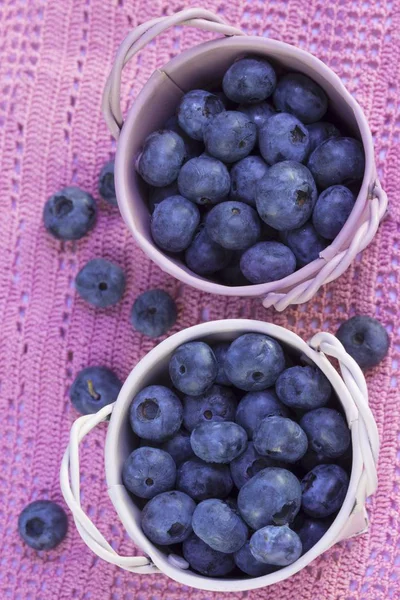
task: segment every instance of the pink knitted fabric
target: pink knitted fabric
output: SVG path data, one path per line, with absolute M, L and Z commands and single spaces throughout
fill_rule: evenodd
M 0 389 L 2 406 L 0 460 L 0 598 L 18 600 L 177 600 L 185 596 L 194 600 L 220 600 L 223 596 L 182 587 L 162 575 L 135 576 L 101 561 L 84 546 L 71 520 L 67 539 L 54 551 L 40 555 L 22 544 L 16 531 L 19 511 L 32 499 L 49 498 L 62 502 L 58 481 L 60 463 L 76 413 L 69 403 L 68 390 L 78 370 L 88 365 L 104 364 L 114 369 L 122 380 L 154 343 L 132 331 L 128 321 L 133 299 L 142 291 L 157 286 L 169 291 L 177 300 L 180 316 L 173 332 L 202 321 L 232 317 L 250 317 L 282 324 L 306 338 L 320 329 L 335 332 L 341 322 L 357 312 L 378 317 L 392 335 L 391 351 L 382 366 L 367 373 L 371 405 L 377 420 L 382 443 L 379 467 L 379 489 L 369 506 L 372 524 L 367 534 L 336 546 L 293 578 L 271 588 L 247 593 L 230 594 L 232 598 L 275 600 L 370 600 L 400 598 L 400 418 L 398 380 L 400 353 L 400 323 L 397 315 L 400 286 L 400 124 L 399 108 L 400 49 L 400 0 L 204 0 L 201 6 L 215 11 L 248 33 L 280 39 L 314 52 L 340 75 L 366 111 L 375 139 L 379 174 L 391 201 L 389 213 L 373 243 L 340 279 L 325 287 L 312 302 L 280 313 L 262 308 L 258 300 L 213 297 L 184 286 L 159 271 L 136 246 L 116 210 L 99 199 L 99 219 L 89 236 L 75 243 L 60 243 L 46 233 L 42 223 L 42 207 L 47 197 L 64 185 L 77 184 L 97 196 L 97 178 L 102 165 L 116 150 L 99 110 L 102 90 L 117 47 L 128 31 L 149 18 L 183 9 L 183 0 L 3 0 L 0 4 L 1 33 L 0 168 Z M 104 481 L 103 450 L 106 426 L 102 426 L 83 442 L 83 506 L 121 554 L 140 553 L 125 534 L 108 499 Z M 74 276 L 88 259 L 99 256 L 114 260 L 125 269 L 128 285 L 123 300 L 116 307 L 101 311 L 92 309 L 74 294 Z M 154 69 L 184 49 L 211 37 L 202 32 L 180 28 L 164 34 L 127 67 L 121 92 L 126 110 Z

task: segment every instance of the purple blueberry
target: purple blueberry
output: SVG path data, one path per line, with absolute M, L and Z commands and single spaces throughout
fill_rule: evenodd
M 230 345 L 230 342 L 221 342 L 212 346 L 212 349 L 216 358 L 218 365 L 218 373 L 215 382 L 220 385 L 228 386 L 232 385 L 225 373 L 224 369 L 224 365 L 225 359 L 228 349 Z
M 120 301 L 125 290 L 125 276 L 123 270 L 116 264 L 102 258 L 97 258 L 89 261 L 78 273 L 75 280 L 75 288 L 79 295 L 87 302 L 99 308 L 105 308 L 114 305 Z
M 207 499 L 199 503 L 193 514 L 192 525 L 194 533 L 214 550 L 228 554 L 238 551 L 244 545 L 247 540 L 248 534 L 248 529 L 242 518 L 231 509 L 228 504 L 219 499 Z
M 135 397 L 131 405 L 129 417 L 131 426 L 133 430 L 139 437 L 153 441 L 158 442 L 164 441 L 179 431 L 183 417 L 183 408 L 179 399 L 175 393 L 167 387 L 159 385 L 151 385 L 140 391 Z
M 266 283 L 273 281 L 277 281 L 286 277 L 294 272 L 296 268 L 296 259 L 292 251 L 285 244 L 275 241 L 269 242 L 259 242 L 244 252 L 240 262 L 240 267 L 243 274 L 250 282 L 255 284 Z
M 134 329 L 139 332 L 152 338 L 156 338 L 165 334 L 175 323 L 177 319 L 177 308 L 175 303 L 171 296 L 163 290 L 157 289 L 148 290 L 137 297 L 132 307 L 131 316 L 131 323 Z
M 256 429 L 253 438 L 255 448 L 259 454 L 284 462 L 293 463 L 301 459 L 307 451 L 308 444 L 307 437 L 305 433 L 298 423 L 288 418 L 276 415 L 264 418 Z
M 275 392 L 271 389 L 265 389 L 267 390 L 249 392 L 241 399 L 238 405 L 236 413 L 235 421 L 246 430 L 249 439 L 253 439 L 254 432 L 263 418 L 270 416 L 277 415 L 284 417 L 290 416 L 288 410 L 279 400 Z M 282 375 L 279 375 L 278 382 Z
M 260 577 L 271 573 L 275 571 L 276 567 L 272 565 L 268 565 L 263 562 L 261 562 L 254 557 L 250 550 L 250 543 L 246 542 L 239 551 L 234 554 L 234 558 L 236 566 L 243 572 L 248 575 L 252 577 Z
M 306 127 L 295 116 L 288 113 L 279 113 L 270 117 L 263 127 L 259 130 L 259 142 L 260 152 L 262 156 L 268 164 L 272 165 L 276 163 L 288 160 L 300 162 L 304 162 L 309 153 L 309 134 Z
M 195 341 L 186 343 L 178 347 L 173 353 L 169 363 L 169 374 L 174 385 L 177 389 L 185 394 L 196 396 L 202 394 L 212 386 L 216 378 L 218 371 L 217 361 L 211 348 L 204 342 Z
M 271 116 L 275 114 L 275 110 L 269 103 L 265 102 L 259 102 L 261 103 L 249 104 L 243 104 L 238 107 L 237 110 L 246 114 L 249 119 L 255 124 L 258 131 L 264 125 Z
M 329 242 L 319 235 L 310 221 L 298 228 L 290 230 L 286 232 L 282 232 L 282 238 L 285 244 L 290 248 L 294 255 L 295 255 L 298 267 L 302 267 L 319 258 L 320 253 L 326 248 Z
M 333 137 L 320 144 L 311 154 L 308 160 L 307 166 L 311 172 L 318 187 L 323 190 L 331 186 L 340 184 L 347 185 L 359 181 L 363 178 L 365 166 L 365 158 L 362 144 L 358 140 L 348 137 Z
M 177 475 L 176 488 L 192 497 L 197 503 L 210 498 L 225 498 L 231 492 L 233 485 L 232 479 L 228 465 L 206 463 L 196 457 L 185 462 L 179 467 Z
M 275 466 L 280 466 L 275 461 L 265 456 L 262 456 L 255 450 L 253 442 L 249 442 L 245 451 L 230 463 L 230 469 L 233 481 L 236 487 L 240 489 L 255 475 L 260 471 L 268 467 Z
M 166 452 L 158 448 L 146 447 L 140 447 L 135 450 L 128 456 L 123 465 L 122 478 L 125 487 L 136 496 L 147 499 L 152 498 L 160 493 L 173 489 L 175 485 L 176 475 L 176 466 L 172 457 Z
M 138 171 L 142 178 L 149 184 L 153 186 L 160 187 L 169 185 L 178 177 L 179 171 L 186 157 L 186 152 L 184 140 L 176 132 L 169 130 L 159 130 L 149 135 L 146 139 L 144 143 L 143 149 L 138 161 Z
M 178 121 L 181 128 L 192 138 L 199 140 L 203 140 L 203 131 L 205 126 L 213 116 L 225 110 L 224 104 L 215 94 L 202 90 L 192 90 L 183 96 L 178 108 Z
M 182 196 L 177 195 L 167 198 L 157 205 L 152 216 L 151 225 L 151 231 L 152 237 L 157 246 L 166 251 L 174 253 L 178 253 L 186 249 L 190 244 L 200 222 L 200 214 L 196 205 Z
M 302 555 L 307 552 L 323 537 L 330 527 L 332 523 L 332 519 L 313 519 L 306 516 L 303 513 L 299 514 L 294 525 L 294 529 L 300 538 L 302 545 Z
M 141 515 L 141 523 L 144 534 L 155 544 L 164 545 L 168 545 L 182 542 L 189 537 L 192 532 L 192 518 L 196 505 L 192 498 L 182 492 L 174 490 L 165 492 L 157 495 L 148 502 L 143 509 Z
M 350 432 L 348 426 L 343 417 L 337 410 L 326 408 L 319 408 L 308 412 L 301 418 L 300 423 L 301 428 L 305 431 L 309 442 L 310 448 L 317 453 L 321 453 L 330 458 L 336 458 L 342 455 L 348 448 L 350 444 Z
M 230 199 L 243 202 L 251 206 L 255 207 L 256 203 L 255 196 L 256 187 L 259 180 L 268 172 L 269 168 L 268 166 L 261 157 L 251 155 L 234 164 L 231 170 L 231 188 Z
M 205 128 L 204 133 L 204 139 L 207 152 L 216 158 L 224 162 L 229 163 L 235 162 L 242 159 L 251 153 L 256 143 L 257 133 L 256 127 L 248 117 L 243 113 L 236 111 L 225 111 L 213 117 Z
M 227 575 L 234 569 L 235 565 L 232 555 L 216 551 L 206 544 L 194 534 L 184 541 L 182 550 L 185 559 L 193 570 L 210 577 L 222 577 Z
M 202 276 L 210 275 L 227 267 L 232 258 L 232 251 L 222 247 L 214 242 L 209 236 L 204 226 L 201 225 L 191 244 L 186 251 L 185 256 L 186 263 L 189 269 L 195 273 Z
M 190 442 L 190 433 L 183 429 L 180 429 L 174 436 L 168 439 L 168 440 L 161 444 L 160 448 L 167 452 L 171 455 L 177 466 L 186 461 L 190 459 L 195 456 L 194 455 Z
M 180 170 L 178 180 L 178 185 L 180 193 L 186 198 L 197 204 L 202 205 L 216 204 L 222 200 L 228 195 L 230 188 L 230 177 L 226 166 L 220 160 L 203 154 L 188 161 Z
M 99 178 L 98 185 L 98 189 L 100 196 L 104 199 L 110 204 L 114 206 L 118 206 L 116 195 L 115 185 L 114 180 L 114 162 L 115 161 L 111 160 L 104 165 L 100 173 Z
M 60 544 L 65 537 L 68 529 L 68 521 L 67 516 L 63 508 L 54 502 L 47 500 L 38 500 L 27 505 L 20 514 L 18 520 L 18 532 L 25 543 L 30 547 L 36 550 L 51 550 Z
M 186 395 L 183 399 L 183 423 L 187 430 L 191 431 L 203 422 L 216 421 L 234 421 L 237 404 L 237 400 L 232 388 L 215 384 L 201 395 Z
M 354 207 L 356 200 L 355 195 L 347 187 L 340 185 L 336 185 L 328 188 L 322 192 L 318 198 L 314 208 L 312 220 L 315 228 L 318 233 L 325 238 L 330 240 L 334 240 L 346 222 Z
M 349 319 L 342 324 L 337 331 L 336 336 L 344 346 L 346 351 L 352 356 L 362 369 L 373 367 L 377 365 L 384 359 L 388 352 L 390 340 L 387 332 L 379 321 L 371 317 L 362 315 L 358 315 Z
M 326 405 L 330 398 L 332 391 L 331 385 L 326 377 L 321 370 L 314 366 L 305 365 L 307 366 L 294 366 L 287 369 L 281 373 L 276 382 L 276 392 L 282 403 L 290 408 L 308 410 L 320 408 Z
M 191 445 L 194 452 L 198 457 L 206 462 L 215 463 L 229 463 L 238 456 L 246 449 L 247 443 L 247 436 L 245 430 L 234 422 L 222 421 L 209 421 L 199 425 L 191 432 Z
M 44 207 L 43 216 L 44 224 L 47 230 L 56 238 L 62 240 L 75 240 L 80 239 L 87 234 L 90 229 L 94 226 L 97 215 L 97 207 L 94 198 L 88 193 L 77 187 L 72 186 L 63 188 L 48 199 Z
M 259 103 L 269 97 L 274 91 L 276 84 L 276 76 L 275 71 L 269 62 L 264 59 L 248 57 L 250 58 L 243 58 L 233 63 L 226 72 L 223 78 L 222 85 L 225 94 L 232 102 L 247 104 Z
M 69 394 L 72 403 L 77 411 L 84 415 L 95 413 L 103 407 L 116 401 L 122 385 L 122 383 L 112 370 L 102 366 L 91 366 L 80 371 L 76 377 L 70 389 Z
M 328 106 L 328 99 L 324 91 L 318 84 L 308 77 L 300 73 L 288 73 L 279 80 L 274 93 L 273 100 L 275 107 L 281 112 L 287 112 L 293 114 L 305 124 L 314 123 L 322 118 L 326 113 Z
M 302 555 L 302 545 L 299 536 L 287 526 L 272 526 L 270 525 L 262 528 L 254 533 L 250 540 L 250 551 L 257 560 L 271 565 L 286 566 L 296 561 Z
M 260 239 L 261 231 L 261 223 L 256 211 L 248 205 L 244 203 L 235 201 L 226 201 L 212 208 L 208 214 L 206 220 L 206 229 L 208 234 L 213 241 L 221 246 L 230 250 L 242 250 L 254 245 Z
M 314 468 L 303 478 L 301 483 L 302 493 L 302 509 L 309 516 L 317 518 L 324 518 L 331 515 L 340 509 L 346 496 L 349 480 L 347 473 L 340 466 L 333 464 L 319 465 Z
M 318 146 L 324 141 L 332 137 L 340 137 L 340 132 L 336 126 L 328 122 L 321 121 L 319 122 L 313 123 L 306 126 L 309 134 L 310 143 L 309 152 L 311 153 Z
M 167 186 L 161 187 L 150 187 L 148 198 L 148 205 L 150 213 L 153 214 L 156 207 L 159 204 L 164 200 L 169 197 L 179 195 L 179 191 L 177 181 L 174 181 L 173 183 Z

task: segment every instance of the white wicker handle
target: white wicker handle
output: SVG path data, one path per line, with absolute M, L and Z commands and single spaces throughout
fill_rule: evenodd
M 146 574 L 152 574 L 160 572 L 147 557 L 136 557 L 120 556 L 111 546 L 82 509 L 80 501 L 80 478 L 79 445 L 83 438 L 95 427 L 112 413 L 113 405 L 107 405 L 94 414 L 83 416 L 76 420 L 71 428 L 70 441 L 63 458 L 60 473 L 60 485 L 65 500 L 72 513 L 79 534 L 88 547 L 98 556 L 108 562 L 133 573 Z
M 125 39 L 118 50 L 115 61 L 105 86 L 102 101 L 102 110 L 107 124 L 113 137 L 118 139 L 123 123 L 120 96 L 122 70 L 126 63 L 146 45 L 162 32 L 171 27 L 178 25 L 187 25 L 227 36 L 240 35 L 246 35 L 242 31 L 225 23 L 223 19 L 210 11 L 200 8 L 191 8 L 179 12 L 167 17 L 161 17 L 150 20 L 136 27 Z
M 263 301 L 263 306 L 267 308 L 274 306 L 278 311 L 282 311 L 292 304 L 301 304 L 307 302 L 315 295 L 322 285 L 326 284 L 334 280 L 344 273 L 357 255 L 360 252 L 366 248 L 375 236 L 380 222 L 383 218 L 386 212 L 388 203 L 387 195 L 381 186 L 380 181 L 376 180 L 370 193 L 368 207 L 363 222 L 356 231 L 349 246 L 331 258 L 325 259 L 323 251 L 319 257 L 326 260 L 326 264 L 321 269 L 314 278 L 305 281 L 299 284 L 286 293 L 280 293 L 270 292 Z

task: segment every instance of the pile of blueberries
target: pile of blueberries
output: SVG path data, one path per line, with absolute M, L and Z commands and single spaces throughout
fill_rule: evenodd
M 165 123 L 165 128 L 149 135 L 136 162 L 138 172 L 149 186 L 149 208 L 152 214 L 151 231 L 154 242 L 163 251 L 180 257 L 194 273 L 233 286 L 265 283 L 282 279 L 315 259 L 339 233 L 353 209 L 365 166 L 363 144 L 351 137 L 344 137 L 334 123 L 320 120 L 329 115 L 328 99 L 322 88 L 310 78 L 300 73 L 279 73 L 265 58 L 249 57 L 234 62 L 223 76 L 222 91 L 191 90 L 182 97 L 176 114 Z
M 337 399 L 328 380 L 316 366 L 307 364 L 271 337 L 256 333 L 247 333 L 230 342 L 222 342 L 211 346 L 202 341 L 189 342 L 177 348 L 169 359 L 170 386 L 150 385 L 138 393 L 132 402 L 129 415 L 132 430 L 140 439 L 139 445 L 125 460 L 122 477 L 125 486 L 142 509 L 141 522 L 144 535 L 170 553 L 182 555 L 193 570 L 211 577 L 226 576 L 236 569 L 252 577 L 264 575 L 294 562 L 324 535 L 341 507 L 347 492 L 351 462 L 350 433 Z

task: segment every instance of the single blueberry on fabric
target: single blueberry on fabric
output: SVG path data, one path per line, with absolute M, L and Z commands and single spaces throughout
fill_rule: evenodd
M 234 560 L 237 567 L 244 573 L 253 577 L 259 577 L 273 572 L 276 570 L 276 566 L 272 565 L 268 565 L 263 562 L 261 562 L 254 557 L 250 550 L 250 542 L 246 542 L 241 549 L 237 551 L 234 555 Z
M 185 260 L 188 268 L 197 274 L 203 276 L 210 275 L 227 267 L 233 256 L 232 251 L 222 247 L 211 239 L 206 230 L 205 226 L 200 226 L 191 244 L 185 252 Z
M 20 514 L 18 520 L 18 530 L 21 537 L 28 546 L 36 550 L 51 550 L 60 544 L 65 537 L 68 529 L 68 521 L 67 516 L 63 508 L 54 502 L 47 500 L 38 500 L 27 505 Z
M 256 451 L 260 454 L 279 461 L 290 463 L 294 463 L 301 459 L 307 451 L 308 443 L 307 437 L 300 425 L 291 419 L 276 415 L 264 418 L 256 429 L 253 438 Z
M 122 479 L 125 486 L 132 493 L 141 498 L 150 499 L 160 493 L 173 489 L 175 484 L 176 476 L 176 466 L 172 457 L 166 452 L 158 448 L 146 447 L 140 447 L 133 451 L 127 458 L 124 463 L 122 473 Z
M 323 237 L 329 240 L 334 240 L 346 222 L 352 211 L 356 201 L 356 197 L 350 189 L 341 185 L 336 185 L 328 188 L 320 194 L 315 205 L 312 218 L 313 224 L 317 232 Z
M 230 250 L 242 250 L 254 245 L 260 239 L 261 231 L 261 223 L 256 211 L 248 205 L 242 202 L 234 201 L 226 201 L 212 208 L 208 214 L 206 220 L 206 229 L 208 234 L 213 241 L 221 246 Z
M 311 449 L 330 458 L 336 458 L 342 455 L 346 451 L 350 444 L 350 431 L 344 418 L 337 410 L 324 407 L 308 411 L 300 420 L 300 425 L 307 435 Z
M 308 130 L 299 119 L 288 113 L 279 113 L 270 117 L 263 127 L 259 130 L 259 146 L 261 155 L 268 164 L 272 165 L 279 162 L 290 160 L 300 162 L 304 162 L 308 156 L 310 146 Z
M 304 513 L 299 513 L 294 524 L 294 529 L 300 538 L 302 545 L 302 555 L 307 552 L 323 537 L 330 527 L 332 523 L 332 519 L 315 519 L 305 516 Z
M 321 121 L 319 122 L 313 123 L 306 126 L 309 134 L 310 145 L 309 150 L 310 154 L 318 146 L 324 141 L 332 137 L 340 137 L 340 132 L 336 126 L 328 122 Z
M 73 382 L 69 392 L 70 399 L 76 410 L 83 415 L 91 414 L 95 413 L 103 407 L 116 401 L 122 385 L 122 383 L 113 371 L 103 366 L 91 366 L 80 371 Z
M 192 498 L 186 494 L 176 490 L 161 493 L 150 500 L 144 507 L 141 514 L 141 523 L 144 534 L 155 544 L 164 545 L 176 544 L 182 542 L 189 537 L 192 532 L 192 518 L 196 505 Z
M 210 577 L 222 577 L 228 575 L 234 569 L 235 565 L 233 555 L 220 552 L 213 549 L 194 534 L 191 534 L 183 543 L 182 549 L 183 555 L 193 570 Z
M 242 104 L 236 109 L 240 112 L 243 112 L 256 126 L 258 130 L 265 124 L 270 117 L 276 113 L 275 109 L 269 103 L 265 102 L 260 102 L 253 104 Z
M 149 135 L 146 139 L 144 143 L 143 149 L 138 161 L 137 168 L 140 175 L 148 184 L 158 187 L 169 185 L 178 177 L 179 171 L 186 157 L 186 150 L 184 140 L 176 132 L 169 130 L 159 130 Z
M 242 159 L 251 153 L 255 145 L 257 136 L 257 129 L 253 122 L 243 113 L 236 111 L 225 111 L 217 115 L 211 119 L 205 128 L 204 133 L 204 139 L 206 150 L 209 154 L 222 161 L 228 163 L 235 162 Z
M 192 138 L 199 140 L 203 140 L 203 133 L 204 127 L 213 116 L 225 110 L 224 104 L 217 96 L 210 92 L 202 90 L 192 90 L 183 96 L 179 105 L 177 114 L 180 127 Z
M 194 396 L 202 394 L 212 386 L 217 376 L 218 370 L 218 365 L 214 354 L 211 348 L 204 342 L 195 341 L 186 343 L 178 347 L 172 354 L 169 364 L 169 373 L 174 386 L 180 391 L 186 394 Z
M 267 389 L 265 390 L 249 392 L 243 396 L 238 405 L 236 412 L 235 421 L 245 429 L 248 435 L 249 439 L 253 439 L 254 432 L 262 420 L 266 417 L 277 415 L 284 417 L 289 417 L 289 410 L 280 401 L 273 389 Z M 283 376 L 279 375 L 277 382 Z
M 178 253 L 186 249 L 192 241 L 193 237 L 200 222 L 200 214 L 196 205 L 189 200 L 179 195 L 175 195 L 165 199 L 156 206 L 151 219 L 151 231 L 152 237 L 157 246 L 166 251 L 174 253 Z
M 250 155 L 234 164 L 230 172 L 231 182 L 230 199 L 242 202 L 254 207 L 256 206 L 255 196 L 257 183 L 269 170 L 268 166 L 261 157 Z
M 160 448 L 167 452 L 171 455 L 175 462 L 177 466 L 186 461 L 190 459 L 195 456 L 194 455 L 190 442 L 190 433 L 182 428 L 174 435 L 166 441 L 161 444 Z
M 202 155 L 191 159 L 184 164 L 179 173 L 178 184 L 180 193 L 186 198 L 197 204 L 202 205 L 216 204 L 222 200 L 228 195 L 230 188 L 230 177 L 227 167 L 219 160 L 211 156 Z
M 282 526 L 267 526 L 255 532 L 250 539 L 250 551 L 257 560 L 271 565 L 286 566 L 296 561 L 302 555 L 302 546 L 300 538 L 295 531 L 291 530 L 287 525 Z
M 248 57 L 238 60 L 231 65 L 226 72 L 223 78 L 222 85 L 225 95 L 234 102 L 246 104 L 259 103 L 269 97 L 274 91 L 276 84 L 276 74 L 274 69 L 270 63 L 264 59 Z
M 215 463 L 229 463 L 238 456 L 246 449 L 247 443 L 247 436 L 245 430 L 234 422 L 222 421 L 212 421 L 208 422 L 204 422 L 196 427 L 191 434 L 191 445 L 196 456 L 206 462 Z
M 319 258 L 320 253 L 328 246 L 329 242 L 318 234 L 318 233 L 310 221 L 298 228 L 290 230 L 286 232 L 282 232 L 282 238 L 284 242 L 292 251 L 296 258 L 297 264 L 298 267 L 302 267 Z
M 318 84 L 308 77 L 300 73 L 289 73 L 281 77 L 277 85 L 273 97 L 273 101 L 275 106 L 279 111 L 293 114 L 305 124 L 315 123 L 321 119 L 326 113 L 328 106 L 328 99 L 324 91 Z
M 260 242 L 251 247 L 244 252 L 240 261 L 240 267 L 243 274 L 249 282 L 256 284 L 265 283 L 273 281 L 277 281 L 286 277 L 296 270 L 296 258 L 291 249 L 284 244 L 275 241 L 269 242 Z
M 179 195 L 178 183 L 175 180 L 173 183 L 167 186 L 161 187 L 150 187 L 148 195 L 148 205 L 150 213 L 153 214 L 156 207 L 159 204 L 164 200 L 169 197 Z
M 91 230 L 95 223 L 97 215 L 97 207 L 94 198 L 88 193 L 77 187 L 70 186 L 64 188 L 57 192 L 48 199 L 44 207 L 43 214 L 44 225 L 51 234 L 58 239 L 63 240 L 79 240 Z
M 240 489 L 258 472 L 265 468 L 273 466 L 280 466 L 278 462 L 268 457 L 260 455 L 255 449 L 253 442 L 249 442 L 245 451 L 230 463 L 230 469 L 233 481 L 236 487 Z
M 307 365 L 303 366 L 298 365 L 285 369 L 279 376 L 276 383 L 276 393 L 281 402 L 290 408 L 308 410 L 324 407 L 331 397 L 332 389 L 331 384 L 321 370 L 314 366 Z
M 224 363 L 227 352 L 231 342 L 220 342 L 213 345 L 212 348 L 218 364 L 218 370 L 217 377 L 215 381 L 216 384 L 227 386 L 231 386 L 232 385 L 230 381 L 226 375 L 224 369 Z M 234 420 L 233 418 L 229 420 Z
M 175 323 L 177 319 L 177 307 L 171 296 L 163 290 L 157 289 L 145 291 L 137 297 L 132 307 L 131 318 L 131 323 L 134 329 L 139 332 L 152 338 L 160 337 L 166 333 Z
M 352 356 L 362 369 L 373 367 L 377 365 L 384 359 L 387 354 L 389 349 L 390 341 L 387 331 L 379 321 L 371 317 L 363 315 L 359 315 L 349 319 L 342 324 L 337 331 L 336 336 L 344 346 L 346 351 Z
M 237 404 L 236 396 L 231 387 L 214 384 L 210 389 L 206 390 L 203 394 L 194 396 L 185 395 L 183 399 L 183 422 L 185 427 L 188 431 L 192 431 L 198 425 L 204 422 L 215 421 L 234 421 Z
M 159 385 L 150 385 L 139 392 L 135 397 L 131 405 L 129 415 L 130 423 L 133 430 L 139 437 L 157 442 L 166 440 L 174 435 L 179 431 L 183 418 L 183 407 L 177 395 L 167 387 Z
M 197 502 L 212 498 L 226 498 L 232 490 L 233 483 L 229 467 L 228 465 L 206 463 L 196 457 L 181 464 L 178 470 L 176 484 L 177 489 L 187 494 Z
M 336 464 L 326 464 L 317 466 L 308 473 L 301 481 L 302 495 L 302 509 L 307 515 L 317 518 L 325 518 L 331 515 L 341 508 L 346 495 L 349 483 L 349 478 L 345 470 Z
M 101 170 L 99 177 L 98 185 L 98 189 L 100 196 L 110 204 L 114 206 L 118 206 L 115 187 L 114 178 L 114 159 L 105 164 Z
M 118 265 L 102 258 L 97 258 L 89 261 L 78 273 L 75 280 L 75 289 L 82 298 L 89 303 L 99 308 L 105 308 L 114 305 L 119 302 L 122 297 L 125 290 L 126 281 L 124 272 Z
M 214 550 L 228 554 L 238 551 L 244 545 L 247 540 L 248 534 L 248 528 L 240 516 L 230 508 L 228 504 L 219 499 L 207 499 L 198 504 L 193 514 L 192 526 L 194 533 Z
M 334 185 L 346 185 L 360 181 L 363 177 L 365 168 L 365 157 L 362 144 L 358 140 L 348 137 L 333 137 L 320 144 L 311 154 L 307 163 L 307 167 L 311 172 L 318 187 L 322 190 Z

